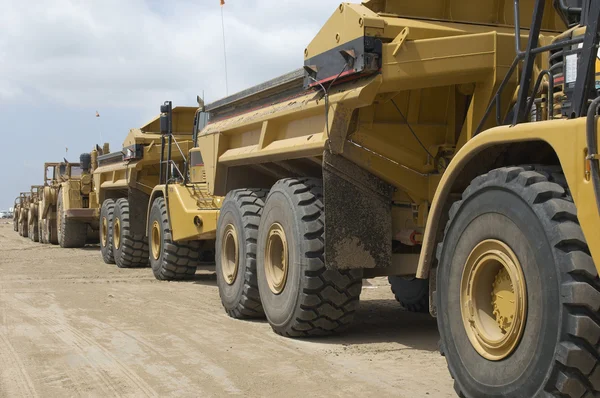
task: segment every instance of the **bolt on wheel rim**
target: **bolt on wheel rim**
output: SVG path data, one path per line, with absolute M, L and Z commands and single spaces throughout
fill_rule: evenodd
M 103 247 L 106 247 L 107 245 L 108 224 L 106 217 L 104 217 L 102 218 L 101 237 L 101 243 Z
M 468 337 L 475 350 L 486 359 L 497 361 L 505 358 L 513 352 L 521 339 L 525 325 L 527 306 L 527 295 L 525 281 L 521 265 L 513 251 L 505 244 L 497 240 L 486 240 L 479 243 L 470 254 L 467 260 L 462 274 L 460 298 L 463 323 Z
M 120 231 L 120 221 L 117 217 L 114 221 L 113 230 L 113 239 L 115 248 L 118 249 L 120 248 L 120 238 L 121 240 Z
M 152 242 L 151 247 L 152 251 L 152 255 L 155 260 L 158 260 L 160 256 L 161 248 L 161 241 L 160 226 L 158 222 L 159 221 L 154 221 L 152 227 L 151 236 Z
M 221 265 L 222 275 L 225 281 L 228 285 L 232 285 L 235 281 L 238 273 L 239 263 L 239 256 L 237 234 L 236 228 L 232 224 L 228 224 L 225 228 L 221 248 Z
M 283 227 L 278 223 L 274 223 L 270 228 L 268 233 L 265 252 L 265 260 L 264 265 L 267 282 L 271 291 L 275 294 L 279 294 L 284 290 L 287 279 L 288 271 L 288 248 L 286 236 Z

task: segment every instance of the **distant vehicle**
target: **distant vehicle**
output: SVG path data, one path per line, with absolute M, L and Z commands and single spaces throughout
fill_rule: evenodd
M 0 219 L 2 219 L 7 218 L 8 214 L 9 213 L 0 212 Z

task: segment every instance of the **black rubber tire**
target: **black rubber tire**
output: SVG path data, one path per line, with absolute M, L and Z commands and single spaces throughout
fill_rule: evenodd
M 113 220 L 113 232 L 114 230 L 114 224 L 118 218 L 120 225 L 120 246 L 115 248 L 115 242 L 114 235 L 112 240 L 113 248 L 113 254 L 116 265 L 121 268 L 144 267 L 148 265 L 148 242 L 146 237 L 142 234 L 134 234 L 130 228 L 130 213 L 128 200 L 124 198 L 116 199 Z
M 100 214 L 100 232 L 99 230 L 100 240 L 101 254 L 104 262 L 107 264 L 115 264 L 115 260 L 113 252 L 113 222 L 115 203 L 114 199 L 106 199 L 102 204 Z M 103 236 L 102 229 L 103 224 L 105 217 L 107 221 L 107 229 L 106 244 L 103 243 Z
M 59 190 L 57 204 L 57 232 L 58 244 L 63 248 L 80 248 L 85 246 L 87 230 L 87 225 L 74 220 L 67 219 L 64 207 L 62 190 Z
M 152 245 L 152 233 L 151 229 L 155 221 L 161 226 L 160 230 L 160 249 L 158 258 L 154 258 L 154 256 L 151 252 L 149 256 L 150 263 L 154 276 L 159 280 L 169 281 L 184 280 L 192 278 L 195 274 L 200 262 L 200 241 L 195 241 L 175 242 L 172 240 L 171 229 L 165 201 L 163 197 L 159 197 L 154 200 L 150 213 L 150 217 L 148 225 L 149 230 L 148 235 L 150 240 L 150 245 Z
M 277 182 L 272 188 L 267 198 L 259 226 L 257 268 L 259 290 L 264 311 L 271 326 L 276 333 L 290 337 L 326 335 L 344 331 L 351 323 L 358 305 L 362 286 L 362 270 L 327 270 L 324 261 L 324 224 L 325 220 L 322 183 L 320 179 L 306 178 L 289 178 Z M 283 227 L 288 243 L 289 270 L 286 283 L 281 293 L 275 295 L 268 286 L 264 265 L 265 261 L 265 250 L 268 231 L 275 221 Z
M 38 218 L 37 222 L 38 230 L 38 242 L 42 244 L 46 243 L 44 239 L 43 230 L 43 221 L 40 217 L 40 216 L 42 213 L 38 207 Z
M 19 230 L 19 234 L 23 237 L 28 237 L 28 222 L 26 218 L 24 216 L 20 222 Z
M 598 347 L 600 332 L 600 286 L 596 269 L 577 218 L 577 210 L 568 192 L 564 177 L 557 168 L 534 166 L 499 168 L 474 179 L 451 209 L 443 243 L 438 246 L 437 299 L 438 325 L 441 337 L 440 351 L 445 354 L 458 396 L 467 397 L 584 397 L 597 396 L 600 389 L 600 371 Z M 527 320 L 520 342 L 510 356 L 498 361 L 486 360 L 476 352 L 469 341 L 462 323 L 459 295 L 461 274 L 467 257 L 474 246 L 483 239 L 499 239 L 512 248 L 522 266 L 527 288 Z
M 215 246 L 216 250 L 215 255 L 217 283 L 222 304 L 229 316 L 236 319 L 253 318 L 264 318 L 264 313 L 260 298 L 257 280 L 257 240 L 260 218 L 268 190 L 262 189 L 240 189 L 229 192 L 225 198 L 220 211 L 217 229 L 217 236 Z M 222 260 L 222 249 L 223 237 L 226 228 L 229 224 L 233 225 L 237 233 L 239 268 L 235 279 L 230 286 L 223 277 Z
M 429 280 L 423 279 L 400 277 L 402 276 L 389 276 L 388 280 L 391 286 L 391 289 L 396 299 L 407 311 L 421 313 L 425 313 L 429 312 Z
M 37 217 L 34 218 L 30 213 L 29 218 L 29 235 L 30 239 L 34 242 L 39 242 L 39 235 L 38 222 Z
M 47 218 L 44 221 L 46 232 L 45 231 L 47 242 L 47 243 L 51 244 L 56 245 L 58 244 L 58 240 L 57 225 L 56 220 L 52 220 Z

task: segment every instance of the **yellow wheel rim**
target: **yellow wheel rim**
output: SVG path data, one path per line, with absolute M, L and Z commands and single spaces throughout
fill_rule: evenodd
M 239 267 L 239 256 L 237 232 L 235 227 L 233 224 L 229 224 L 224 228 L 223 238 L 221 246 L 221 269 L 223 278 L 227 284 L 232 285 L 236 279 Z
M 101 241 L 102 247 L 106 247 L 107 245 L 108 225 L 108 223 L 106 217 L 103 217 L 102 219 L 101 232 Z
M 284 290 L 287 279 L 289 266 L 288 265 L 288 248 L 286 236 L 283 227 L 278 223 L 273 223 L 269 230 L 266 243 L 264 265 L 267 282 L 271 291 L 275 294 L 279 294 Z
M 526 323 L 527 299 L 526 286 L 522 268 L 514 252 L 505 244 L 497 240 L 486 240 L 479 243 L 469 255 L 462 274 L 460 300 L 463 323 L 469 339 L 475 350 L 486 359 L 496 361 L 506 358 L 514 351 L 520 340 Z
M 161 240 L 160 227 L 159 222 L 155 220 L 153 223 L 151 233 L 151 245 L 152 255 L 155 260 L 158 260 L 160 256 L 161 248 Z
M 113 230 L 113 240 L 115 248 L 118 249 L 120 248 L 120 237 L 121 239 L 120 232 L 120 220 L 117 218 L 114 219 Z

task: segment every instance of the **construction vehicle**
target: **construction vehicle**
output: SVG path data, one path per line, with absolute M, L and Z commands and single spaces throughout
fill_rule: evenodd
M 21 221 L 23 217 L 22 214 L 22 210 L 25 205 L 27 198 L 28 192 L 21 192 L 14 202 L 13 221 L 14 231 L 18 232 L 21 236 L 23 235 Z
M 58 245 L 57 212 L 56 206 L 57 204 L 57 194 L 60 188 L 61 182 L 68 177 L 68 172 L 67 162 L 46 162 L 44 165 L 44 189 L 42 194 L 38 203 L 38 226 L 40 229 L 40 236 L 39 243 Z
M 40 236 L 40 230 L 38 220 L 39 203 L 43 194 L 44 186 L 42 185 L 32 185 L 30 192 L 30 200 L 28 210 L 27 208 L 28 214 L 27 220 L 28 224 L 28 235 L 31 240 L 35 242 L 39 242 Z
M 38 203 L 39 228 L 43 229 L 41 243 L 48 243 L 57 244 L 64 248 L 74 248 L 81 247 L 98 235 L 99 206 L 93 193 L 92 159 L 98 152 L 102 153 L 102 149 L 95 147 L 91 153 L 85 153 L 80 156 L 80 163 L 69 162 L 65 159 L 62 163 L 44 163 L 44 192 Z
M 31 192 L 21 192 L 20 195 L 19 207 L 18 218 L 18 231 L 20 236 L 24 237 L 28 237 L 29 230 L 28 225 L 28 212 L 29 206 L 31 202 Z
M 600 334 L 600 233 L 600 170 L 598 150 L 599 64 L 597 60 L 600 2 L 589 0 L 439 1 L 370 0 L 360 4 L 342 4 L 306 49 L 304 69 L 200 108 L 196 120 L 210 119 L 205 128 L 197 121 L 187 169 L 172 175 L 168 157 L 161 165 L 161 180 L 150 196 L 146 229 L 151 249 L 150 262 L 160 263 L 171 246 L 215 239 L 215 259 L 219 295 L 228 314 L 236 318 L 265 316 L 276 333 L 292 337 L 322 335 L 347 329 L 357 308 L 363 278 L 391 275 L 397 299 L 412 302 L 426 294 L 430 313 L 438 318 L 441 352 L 446 358 L 458 395 L 468 397 L 598 396 L 600 389 L 598 342 Z M 161 106 L 163 147 L 177 141 L 171 132 L 171 104 Z M 226 197 L 215 207 L 211 198 Z
M 130 130 L 123 144 L 123 150 L 98 156 L 97 160 L 98 164 L 93 173 L 95 192 L 100 209 L 100 243 L 103 260 L 107 263 L 115 263 L 120 268 L 148 266 L 149 251 L 146 233 L 146 214 L 151 193 L 161 178 L 160 170 L 166 159 L 164 140 L 165 136 L 160 134 L 160 117 L 156 117 L 142 127 Z M 176 144 L 168 147 L 169 170 L 185 169 L 184 156 L 192 147 L 192 132 L 196 108 L 192 107 L 179 107 L 172 110 L 172 120 L 173 135 L 178 139 Z M 157 278 L 167 280 L 182 279 L 194 274 L 201 263 L 200 243 L 190 244 L 182 243 L 169 246 L 169 258 L 171 262 L 166 269 L 154 270 Z

